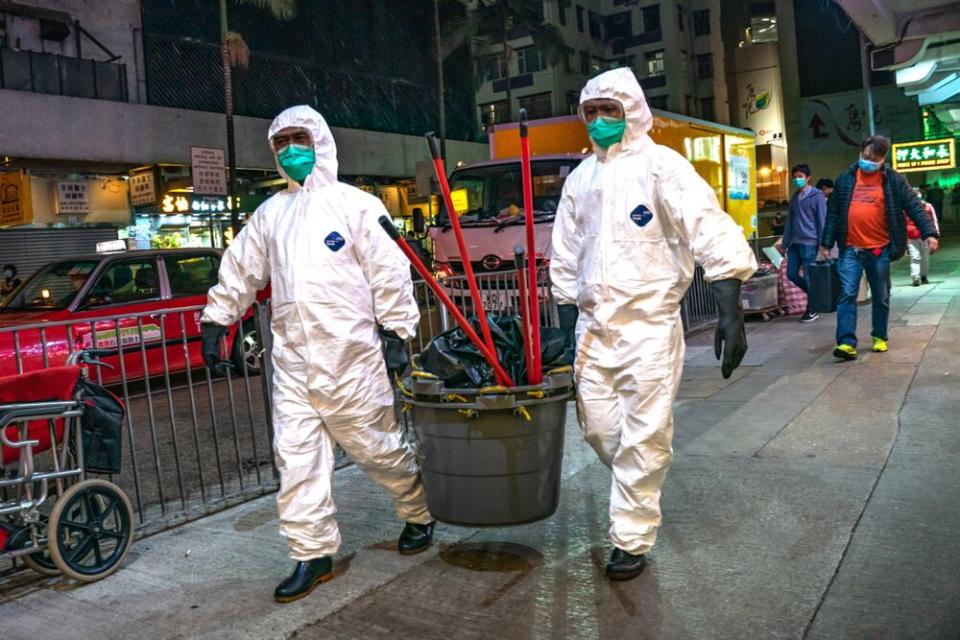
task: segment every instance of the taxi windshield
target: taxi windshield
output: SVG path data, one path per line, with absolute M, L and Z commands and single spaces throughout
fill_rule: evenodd
M 46 310 L 57 310 L 66 308 L 75 298 L 98 263 L 97 261 L 84 260 L 80 261 L 67 261 L 50 264 L 37 272 L 5 301 L 0 311 Z

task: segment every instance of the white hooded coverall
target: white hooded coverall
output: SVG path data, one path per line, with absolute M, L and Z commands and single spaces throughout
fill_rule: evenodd
M 281 171 L 289 187 L 262 203 L 222 257 L 218 284 L 210 289 L 201 321 L 227 326 L 237 321 L 255 298 L 256 291 L 271 283 L 274 453 L 281 479 L 278 501 L 282 535 L 287 538 L 293 560 L 307 560 L 336 553 L 341 543 L 331 491 L 335 442 L 339 443 L 356 464 L 391 494 L 401 519 L 423 525 L 431 521 L 416 459 L 403 437 L 394 415 L 394 398 L 384 363 L 378 325 L 407 339 L 415 335 L 420 315 L 413 294 L 409 266 L 401 251 L 377 223 L 386 211 L 379 198 L 337 181 L 336 149 L 332 134 L 321 115 L 306 105 L 285 109 L 272 123 L 267 139 L 286 127 L 302 127 L 311 133 L 317 161 L 302 187 Z
M 615 546 L 631 554 L 644 554 L 654 545 L 661 520 L 660 493 L 672 455 L 672 407 L 681 377 L 685 348 L 679 307 L 699 261 L 708 281 L 749 278 L 756 270 L 756 260 L 739 226 L 722 209 L 713 190 L 685 158 L 669 148 L 656 144 L 648 135 L 653 118 L 637 80 L 631 70 L 622 67 L 602 74 L 589 81 L 581 93 L 580 102 L 604 97 L 621 102 L 627 125 L 621 141 L 586 158 L 566 180 L 554 225 L 550 269 L 553 293 L 558 304 L 578 305 L 576 372 L 579 422 L 585 438 L 612 472 L 610 537 Z

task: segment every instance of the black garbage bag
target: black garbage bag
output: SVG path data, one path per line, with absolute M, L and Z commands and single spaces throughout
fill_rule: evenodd
M 420 363 L 424 370 L 437 376 L 449 387 L 474 388 L 495 384 L 495 377 L 492 368 L 459 327 L 436 336 L 421 356 Z M 523 336 L 521 319 L 518 315 L 498 314 L 488 314 L 487 319 L 500 362 L 506 371 L 517 384 L 526 384 L 527 370 L 523 352 Z M 542 368 L 545 370 L 573 363 L 573 346 L 568 344 L 566 333 L 558 328 L 541 327 L 541 342 Z M 468 319 L 478 335 L 482 335 L 477 319 L 473 317 Z
M 83 412 L 80 418 L 81 438 L 83 445 L 85 471 L 104 474 L 120 474 L 122 463 L 122 430 L 125 413 L 125 408 L 121 400 L 107 389 L 88 380 L 81 380 L 77 385 L 76 391 L 78 398 L 84 405 Z

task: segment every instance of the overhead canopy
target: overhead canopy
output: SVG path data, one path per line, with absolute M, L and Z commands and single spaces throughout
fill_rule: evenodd
M 897 83 L 908 96 L 916 96 L 921 106 L 935 106 L 939 120 L 950 129 L 960 133 L 960 104 L 949 104 L 960 101 L 960 2 L 947 0 L 836 0 L 873 46 L 871 64 L 873 69 L 895 71 Z

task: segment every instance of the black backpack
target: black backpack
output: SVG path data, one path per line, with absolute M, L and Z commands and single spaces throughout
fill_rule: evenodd
M 83 413 L 80 419 L 81 436 L 84 454 L 84 469 L 88 472 L 104 474 L 117 474 L 121 472 L 122 450 L 122 431 L 125 414 L 125 408 L 122 401 L 114 394 L 105 388 L 83 378 L 77 385 L 75 390 L 77 397 L 84 405 Z

